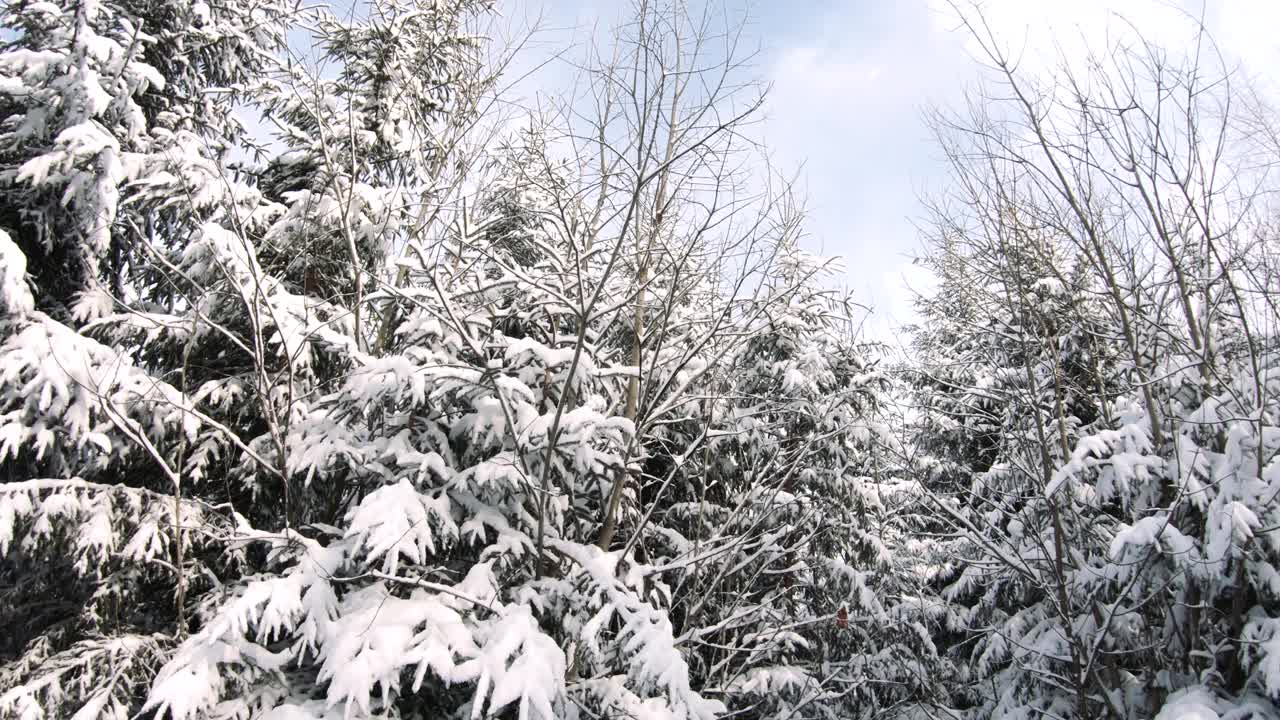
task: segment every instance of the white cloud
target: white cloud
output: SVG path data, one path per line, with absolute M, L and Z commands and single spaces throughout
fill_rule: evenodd
M 1269 91 L 1272 97 L 1280 97 L 1280 85 L 1274 73 L 1276 68 L 1280 68 L 1280 35 L 1276 34 L 1280 26 L 1280 3 L 1275 0 L 1222 0 L 1216 36 L 1219 44 L 1226 52 L 1240 61 L 1245 73 L 1256 77 L 1265 91 Z
M 1073 0 L 983 0 L 980 4 L 982 17 L 1009 53 L 1038 69 L 1056 64 L 1057 57 L 1080 58 L 1089 50 L 1100 51 L 1109 43 L 1129 39 L 1140 33 L 1146 39 L 1166 47 L 1183 46 L 1192 34 L 1191 20 L 1196 12 L 1190 0 L 1179 2 L 1168 0 Z M 940 17 L 954 24 L 957 13 L 948 0 L 931 0 Z M 970 7 L 965 0 L 958 0 L 956 7 L 963 9 Z
M 810 245 L 817 251 L 846 257 L 847 283 L 860 301 L 876 308 L 865 329 L 872 336 L 889 339 L 895 326 L 913 319 L 911 290 L 924 284 L 908 261 L 918 244 L 910 217 L 916 213 L 916 193 L 942 172 L 920 114 L 927 102 L 944 102 L 954 97 L 969 71 L 959 38 L 934 23 L 924 0 L 916 3 L 874 4 L 843 2 L 828 14 L 810 16 L 796 42 L 775 52 L 768 73 L 774 89 L 767 108 L 766 138 L 783 168 L 804 167 L 810 214 Z
M 1010 55 L 1021 60 L 1023 70 L 1034 72 L 1047 70 L 1058 64 L 1060 58 L 1082 59 L 1088 51 L 1103 52 L 1110 45 L 1142 38 L 1173 54 L 1194 51 L 1198 24 L 1202 21 L 1229 64 L 1239 63 L 1256 71 L 1273 68 L 1280 59 L 1280 40 L 1276 39 L 1275 29 L 1280 26 L 1280 1 L 1264 0 L 976 0 L 983 19 Z M 959 26 L 957 9 L 966 10 L 975 7 L 972 0 L 928 0 L 939 23 L 951 30 Z M 975 42 L 966 44 L 972 54 L 982 54 Z
M 796 41 L 776 52 L 769 74 L 775 89 L 769 108 L 768 139 L 785 167 L 805 163 L 806 186 L 810 189 L 813 243 L 829 253 L 846 255 L 850 286 L 878 308 L 869 330 L 880 338 L 891 338 L 894 325 L 913 320 L 912 291 L 928 288 L 927 272 L 908 262 L 919 243 L 910 219 L 919 216 L 918 192 L 945 182 L 945 169 L 920 115 L 924 105 L 954 103 L 964 86 L 979 79 L 979 65 L 968 56 L 978 50 L 957 27 L 957 16 L 947 0 L 877 3 L 843 0 L 826 12 L 806 16 L 807 32 L 796 32 Z M 989 25 L 1024 72 L 1048 72 L 1064 57 L 1082 60 L 1088 50 L 1103 52 L 1112 44 L 1141 37 L 1173 53 L 1189 49 L 1201 15 L 1230 63 L 1240 62 L 1247 72 L 1264 72 L 1280 66 L 1280 42 L 1273 33 L 1280 24 L 1280 0 L 980 0 Z M 792 18 L 805 11 L 792 4 Z
M 755 21 L 750 30 L 767 50 L 761 69 L 773 85 L 765 128 L 766 139 L 784 170 L 804 166 L 811 215 L 809 244 L 813 250 L 846 256 L 847 282 L 862 300 L 878 306 L 869 330 L 882 338 L 891 337 L 894 325 L 912 320 L 911 290 L 928 289 L 928 273 L 908 261 L 919 245 L 911 220 L 920 216 L 918 193 L 944 184 L 946 169 L 921 119 L 926 104 L 954 104 L 965 86 L 979 78 L 979 67 L 966 53 L 972 51 L 947 0 L 797 0 L 786 2 L 754 2 Z M 1087 47 L 1099 51 L 1116 40 L 1133 37 L 1134 31 L 1172 51 L 1187 47 L 1202 9 L 1209 28 L 1231 62 L 1241 62 L 1247 73 L 1269 73 L 1280 66 L 1280 0 L 979 0 L 994 30 L 1023 61 L 1023 70 L 1049 69 L 1061 52 L 1079 57 Z M 595 25 L 602 30 L 624 13 L 629 0 L 513 0 L 502 7 L 510 14 L 520 8 L 545 9 L 549 26 L 558 28 L 546 45 L 584 41 Z M 569 69 L 557 65 L 538 77 L 540 90 L 563 89 Z

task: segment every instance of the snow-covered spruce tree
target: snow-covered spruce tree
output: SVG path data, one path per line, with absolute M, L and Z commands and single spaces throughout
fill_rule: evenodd
M 673 586 L 685 623 L 696 630 L 692 641 L 709 683 L 725 692 L 733 711 L 747 717 L 877 717 L 933 701 L 937 680 L 951 672 L 932 645 L 937 605 L 924 598 L 926 580 L 918 570 L 927 563 L 911 533 L 918 528 L 919 493 L 895 466 L 898 453 L 887 452 L 887 381 L 871 359 L 873 350 L 851 338 L 856 312 L 843 295 L 825 288 L 831 265 L 785 245 L 778 257 L 778 270 L 760 297 L 759 331 L 738 350 L 724 380 L 728 389 L 713 405 L 712 434 L 692 496 L 672 508 L 671 517 L 682 521 L 667 533 L 709 556 Z
M 1064 639 L 1065 645 L 1037 647 L 1031 640 L 1019 661 L 1020 672 L 1033 663 L 1047 663 L 1046 672 L 1058 672 L 1056 665 L 1075 651 L 1069 621 L 1058 609 L 1074 549 L 1083 541 L 1080 525 L 1095 522 L 1087 510 L 1061 507 L 1043 491 L 1078 439 L 1079 428 L 1096 420 L 1100 411 L 1098 368 L 1100 326 L 1092 319 L 1100 311 L 1078 263 L 1042 233 L 1027 227 L 1003 198 L 967 197 L 971 216 L 954 213 L 937 219 L 943 233 L 929 262 L 941 272 L 940 293 L 955 291 L 956 278 L 983 278 L 985 282 L 967 282 L 961 295 L 960 312 L 942 296 L 920 302 L 922 320 L 916 337 L 914 459 L 939 513 L 962 533 L 945 551 L 959 558 L 996 554 L 993 563 L 954 563 L 935 579 L 951 614 L 948 643 L 971 660 L 976 684 L 1001 670 L 1011 648 L 1006 636 L 1023 634 L 1027 612 L 1038 612 L 1034 636 Z M 1073 689 L 1051 686 L 1025 690 L 1046 708 L 1072 697 Z M 960 703 L 975 702 L 969 690 L 953 688 Z
M 104 311 L 99 291 L 123 294 L 134 251 L 119 215 L 132 194 L 125 181 L 153 174 L 155 157 L 170 153 L 184 154 L 194 139 L 218 152 L 234 139 L 236 124 L 228 110 L 236 103 L 242 83 L 257 74 L 282 39 L 287 6 L 272 0 L 208 4 L 201 2 L 28 2 L 6 3 L 0 22 L 10 32 L 0 52 L 0 112 L 5 120 L 0 132 L 0 177 L 6 200 L 0 222 L 32 262 L 29 268 L 42 289 L 35 301 L 59 319 L 89 319 Z
M 981 345 L 991 336 L 979 330 L 979 323 L 987 316 L 982 289 L 953 234 L 941 234 L 921 261 L 937 280 L 937 288 L 931 296 L 916 298 L 916 311 L 923 320 L 911 328 L 913 359 L 906 369 L 911 390 L 909 401 L 914 408 L 910 433 L 914 464 L 931 488 L 944 492 L 968 488 L 974 474 L 991 467 L 999 435 L 997 398 L 983 391 L 991 374 L 990 359 Z
M 0 714 L 92 717 L 133 712 L 141 706 L 158 665 L 169 655 L 199 594 L 242 576 L 244 521 L 231 506 L 212 507 L 185 494 L 244 500 L 231 486 L 257 475 L 284 475 L 284 454 L 268 452 L 291 406 L 292 393 L 308 387 L 310 344 L 344 347 L 350 335 L 326 329 L 338 313 L 296 295 L 262 271 L 248 236 L 273 210 L 229 175 L 219 161 L 239 130 L 226 111 L 273 63 L 283 32 L 281 7 L 234 4 L 142 7 L 111 3 L 8 5 L 24 29 L 6 50 L 6 150 L 18 168 L 6 177 L 6 210 L 15 208 L 15 242 L 4 236 L 5 281 L 1 457 L 7 482 L 0 490 L 0 572 L 5 578 L 6 639 Z M 137 59 L 151 43 L 163 47 L 171 82 Z M 81 334 L 35 308 L 48 308 L 65 318 L 73 300 L 78 320 L 93 320 Z M 284 517 L 267 503 L 252 514 L 276 526 Z M 39 265 L 27 287 L 28 252 Z
M 190 210 L 166 210 L 176 199 L 221 180 L 204 153 L 235 139 L 237 127 L 207 93 L 214 89 L 233 102 L 237 83 L 253 74 L 281 36 L 282 6 L 258 4 L 35 3 L 8 3 L 3 12 L 6 39 L 0 61 L 2 228 L 5 285 L 0 326 L 0 573 L 0 619 L 7 629 L 0 653 L 0 715 L 120 716 L 138 708 L 156 667 L 172 649 L 173 631 L 183 617 L 182 587 L 208 587 L 240 564 L 240 552 L 218 542 L 230 538 L 230 518 L 201 501 L 184 499 L 180 487 L 202 475 L 191 449 L 224 431 L 204 421 L 183 390 L 175 365 L 143 356 L 143 340 L 182 331 L 181 317 L 162 312 L 169 288 L 157 289 L 145 237 L 180 248 L 193 221 Z M 135 310 L 137 340 L 99 342 L 72 326 L 114 314 L 118 304 Z
M 1067 717 L 1275 717 L 1276 686 L 1269 646 L 1276 550 L 1267 529 L 1274 526 L 1275 403 L 1268 375 L 1274 365 L 1276 315 L 1262 299 L 1266 276 L 1244 257 L 1269 252 L 1238 181 L 1255 166 L 1233 158 L 1235 124 L 1227 121 L 1205 136 L 1200 120 L 1222 112 L 1226 84 L 1204 85 L 1209 68 L 1191 61 L 1182 66 L 1141 41 L 1090 62 L 1087 77 L 1061 70 L 1069 111 L 1041 111 L 1051 90 L 1016 72 L 980 22 L 969 23 L 993 64 L 1008 105 L 951 126 L 969 129 L 951 138 L 964 211 L 947 214 L 938 231 L 951 233 L 945 252 L 990 286 L 966 343 L 993 349 L 970 390 L 959 377 L 953 393 L 1002 396 L 983 423 L 999 427 L 990 468 L 975 469 L 972 492 L 934 500 L 967 545 L 945 597 L 973 608 L 962 615 L 972 639 L 955 647 L 972 660 L 969 698 L 974 716 L 1021 717 L 1043 713 Z M 1040 270 L 1019 258 L 1047 242 Z M 1069 149 L 1061 140 L 1084 139 Z
M 357 345 L 366 350 L 365 296 L 374 285 L 389 251 L 402 250 L 407 234 L 439 210 L 439 204 L 463 133 L 478 120 L 480 94 L 491 79 L 481 66 L 484 39 L 475 36 L 471 24 L 490 4 L 485 0 L 449 0 L 424 13 L 419 3 L 381 0 L 356 7 L 357 21 L 344 20 L 324 10 L 311 23 L 321 66 L 331 68 L 332 77 L 292 62 L 274 84 L 263 89 L 261 102 L 285 149 L 260 170 L 260 187 L 269 199 L 286 207 L 259 243 L 266 268 L 285 279 L 295 291 L 341 304 L 352 312 Z
M 191 327 L 173 308 L 181 302 L 170 273 L 157 273 L 156 253 L 180 253 L 206 213 L 223 204 L 226 186 L 213 158 L 240 136 L 240 128 L 225 108 L 242 96 L 242 83 L 259 73 L 282 37 L 286 7 L 270 3 L 232 3 L 212 9 L 203 4 L 87 3 L 16 3 L 6 6 L 5 25 L 16 30 L 3 55 L 6 107 L 3 142 L 7 170 L 0 174 L 8 214 L 2 221 L 31 274 L 38 313 L 10 323 L 5 405 L 9 422 L 1 456 L 11 474 L 66 474 L 74 457 L 78 473 L 86 476 L 142 449 L 118 436 L 86 445 L 89 430 L 110 435 L 114 426 L 80 414 L 94 410 L 93 396 L 118 370 L 112 353 L 67 331 L 127 308 L 134 337 L 107 345 L 164 374 L 179 364 L 171 344 L 147 347 L 152 356 L 139 354 L 144 346 Z M 131 466 L 132 483 L 168 491 L 170 483 L 148 458 Z M 128 411 L 147 415 L 147 406 Z

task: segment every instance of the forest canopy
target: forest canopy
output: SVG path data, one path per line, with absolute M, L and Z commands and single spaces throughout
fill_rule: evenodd
M 950 175 L 921 211 L 922 264 L 935 278 L 899 348 L 859 335 L 866 309 L 841 288 L 843 266 L 806 250 L 804 201 L 756 132 L 768 88 L 753 75 L 754 42 L 737 10 L 643 0 L 569 64 L 574 89 L 528 110 L 509 96 L 530 37 L 502 38 L 489 0 L 369 0 L 341 10 L 276 0 L 13 0 L 0 8 L 0 622 L 0 718 L 541 719 L 885 718 L 1264 719 L 1280 710 L 1280 322 L 1280 226 L 1273 198 L 1280 145 L 1276 116 L 1200 27 L 1194 53 L 1123 41 L 1040 74 L 1025 70 L 973 5 L 952 6 L 986 71 L 966 104 L 927 115 Z

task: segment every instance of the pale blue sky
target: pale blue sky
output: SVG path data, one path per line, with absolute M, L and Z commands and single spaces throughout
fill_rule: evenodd
M 928 104 L 953 105 L 964 92 L 981 74 L 945 0 L 754 0 L 718 0 L 730 8 L 748 7 L 753 21 L 749 31 L 765 50 L 759 61 L 760 76 L 773 84 L 764 132 L 776 162 L 789 171 L 799 168 L 810 211 L 808 246 L 812 250 L 845 257 L 845 283 L 861 301 L 876 306 L 867 330 L 878 338 L 893 341 L 897 324 L 912 320 L 911 289 L 927 289 L 930 277 L 909 261 L 920 245 L 913 221 L 921 216 L 920 195 L 945 183 L 946 170 L 921 116 Z M 1035 56 L 1056 46 L 1071 55 L 1082 43 L 1099 44 L 1123 31 L 1122 15 L 1150 38 L 1176 48 L 1190 27 L 1187 14 L 1205 17 L 1207 25 L 1230 56 L 1254 74 L 1280 67 L 1280 41 L 1273 32 L 1280 24 L 1280 0 L 985 0 L 983 4 L 992 26 L 1016 48 L 1029 48 L 1024 59 L 1029 68 L 1049 59 Z M 618 19 L 632 0 L 507 0 L 498 5 L 510 17 L 541 7 L 548 25 L 564 29 L 544 36 L 549 46 L 585 38 L 593 25 L 607 26 Z
M 800 179 L 810 213 L 806 243 L 810 250 L 845 257 L 846 276 L 841 279 L 862 302 L 878 307 L 872 323 L 878 336 L 889 331 L 893 318 L 909 315 L 908 277 L 927 282 L 908 262 L 916 247 L 916 234 L 910 220 L 918 211 L 917 196 L 942 170 L 920 115 L 926 104 L 953 99 L 971 72 L 961 37 L 949 31 L 925 0 L 804 0 L 785 2 L 723 0 L 728 9 L 748 9 L 750 40 L 763 48 L 756 68 L 760 79 L 772 84 L 763 131 L 775 163 L 786 172 L 801 170 Z M 516 24 L 543 11 L 542 46 L 552 49 L 587 38 L 593 26 L 605 27 L 621 18 L 632 0 L 508 0 L 498 5 Z M 533 85 L 553 85 L 572 74 L 566 67 L 563 72 L 545 71 Z
M 849 287 L 877 309 L 868 330 L 880 339 L 892 340 L 896 325 L 912 320 L 911 289 L 928 289 L 931 278 L 907 259 L 920 248 L 913 221 L 921 216 L 920 194 L 945 183 L 947 171 L 923 121 L 922 110 L 930 104 L 954 105 L 982 73 L 968 38 L 954 30 L 958 22 L 949 4 L 941 0 L 802 0 L 798 2 L 759 2 L 765 45 L 771 48 L 770 76 L 774 87 L 768 138 L 783 161 L 805 162 L 811 205 L 811 243 L 828 253 L 845 255 Z M 1128 20 L 1147 37 L 1175 53 L 1189 43 L 1196 17 L 1201 17 L 1231 62 L 1259 80 L 1264 89 L 1275 90 L 1275 69 L 1280 68 L 1280 0 L 983 0 L 987 19 L 1029 71 L 1046 68 L 1056 47 L 1069 57 L 1083 55 L 1082 43 L 1097 47 L 1130 31 Z

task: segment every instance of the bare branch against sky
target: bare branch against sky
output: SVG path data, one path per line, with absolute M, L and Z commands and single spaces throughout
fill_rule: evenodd
M 931 275 L 911 261 L 919 245 L 914 221 L 921 216 L 920 197 L 946 180 L 946 163 L 933 146 L 922 116 L 928 107 L 954 105 L 965 88 L 979 80 L 981 69 L 950 5 L 943 1 L 800 0 L 796 2 L 756 2 L 751 7 L 751 32 L 762 48 L 757 70 L 771 85 L 764 132 L 775 161 L 785 173 L 799 170 L 809 212 L 806 241 L 810 250 L 846 257 L 847 286 L 876 310 L 865 328 L 878 339 L 893 340 L 896 327 L 913 319 L 912 293 L 932 286 Z M 1190 39 L 1201 19 L 1229 57 L 1248 77 L 1280 64 L 1280 42 L 1268 28 L 1280 27 L 1280 4 L 1271 0 L 984 0 L 980 3 L 994 30 L 1025 65 L 1045 72 L 1057 54 L 1083 56 L 1083 48 L 1115 42 L 1139 29 L 1145 37 L 1175 52 Z M 541 44 L 551 54 L 604 30 L 625 12 L 631 0 L 516 0 L 503 13 L 514 26 L 539 20 Z M 549 64 L 527 80 L 523 94 L 530 103 L 541 93 L 555 92 L 575 75 L 566 62 Z M 1262 78 L 1263 92 L 1275 93 Z

